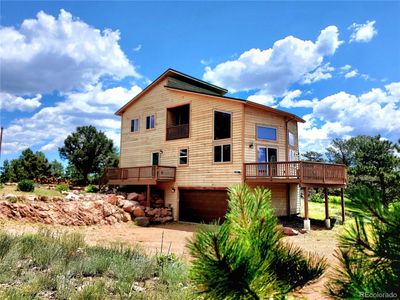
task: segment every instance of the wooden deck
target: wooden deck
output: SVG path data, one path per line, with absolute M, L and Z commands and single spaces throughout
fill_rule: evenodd
M 176 171 L 176 167 L 164 166 L 140 166 L 142 167 L 119 168 L 111 168 L 107 169 L 104 175 L 101 180 L 103 184 L 114 185 L 154 185 L 158 182 L 175 181 Z
M 245 182 L 256 182 L 293 183 L 297 183 L 304 187 L 344 187 L 347 182 L 347 170 L 345 165 L 321 163 L 317 162 L 299 161 L 294 161 L 286 162 L 248 163 L 244 164 L 244 174 Z

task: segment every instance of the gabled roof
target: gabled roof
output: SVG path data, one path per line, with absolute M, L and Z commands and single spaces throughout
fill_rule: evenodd
M 267 111 L 276 114 L 304 123 L 306 121 L 298 116 L 288 112 L 247 100 L 243 99 L 225 96 L 228 90 L 206 82 L 170 68 L 169 68 L 136 96 L 128 102 L 115 113 L 117 115 L 122 115 L 130 105 L 131 105 L 146 93 L 153 87 L 166 78 L 171 78 L 175 79 L 165 86 L 166 88 L 178 91 L 200 94 L 211 97 L 215 97 L 218 99 L 222 99 L 242 102 L 246 105 Z

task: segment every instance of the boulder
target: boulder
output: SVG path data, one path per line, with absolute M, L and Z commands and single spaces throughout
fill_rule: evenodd
M 17 200 L 17 196 L 14 194 L 9 194 L 5 195 L 4 199 L 9 201 L 13 200 Z
M 39 199 L 34 195 L 28 195 L 27 198 L 28 201 L 36 201 Z
M 49 201 L 49 197 L 48 197 L 44 195 L 40 195 L 38 198 L 38 200 L 44 202 L 48 202 Z
M 106 199 L 107 202 L 113 205 L 117 205 L 118 201 L 118 197 L 114 194 L 109 194 Z
M 135 220 L 136 225 L 143 227 L 147 227 L 149 224 L 149 219 L 146 217 L 136 217 Z
M 126 212 L 130 213 L 134 213 L 135 208 L 139 206 L 139 204 L 135 201 L 133 201 L 125 200 L 124 205 L 123 203 L 122 209 Z
M 144 211 L 141 207 L 137 206 L 136 206 L 133 211 L 133 215 L 137 218 L 138 217 L 143 217 L 145 216 L 145 212 Z
M 292 236 L 300 234 L 299 233 L 298 231 L 292 228 L 288 227 L 281 227 L 280 229 L 284 235 L 288 236 Z
M 137 201 L 140 202 L 146 202 L 147 198 L 146 200 L 146 193 L 143 193 L 139 194 Z
M 137 201 L 139 197 L 139 194 L 135 193 L 129 193 L 127 196 L 127 200 L 130 200 Z

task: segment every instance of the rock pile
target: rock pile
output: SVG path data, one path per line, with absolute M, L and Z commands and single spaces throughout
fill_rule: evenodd
M 134 219 L 137 224 L 141 226 L 147 226 L 151 223 L 165 223 L 173 220 L 171 208 L 160 207 L 162 198 L 159 198 L 153 201 L 159 201 L 155 208 L 146 208 L 146 194 L 141 194 L 131 193 L 126 196 L 114 194 L 82 194 L 77 191 L 71 192 L 64 192 L 62 197 L 52 197 L 31 195 L 26 197 L 11 194 L 0 196 L 0 218 L 8 218 L 16 220 L 23 220 L 48 224 L 73 225 L 78 225 L 113 224 L 120 222 L 126 222 Z

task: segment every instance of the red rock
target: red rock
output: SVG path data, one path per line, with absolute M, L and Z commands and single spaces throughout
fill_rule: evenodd
M 118 199 L 116 195 L 115 194 L 111 194 L 107 196 L 106 201 L 111 204 L 113 205 L 117 205 L 118 201 Z
M 134 216 L 137 217 L 144 217 L 145 215 L 144 210 L 140 207 L 135 207 L 135 208 L 133 212 Z
M 139 194 L 135 193 L 129 193 L 127 196 L 127 200 L 131 200 L 136 201 L 139 199 Z
M 288 227 L 281 227 L 280 229 L 284 235 L 291 236 L 298 235 L 299 233 L 298 231 L 292 228 Z

